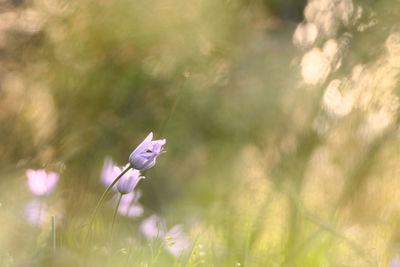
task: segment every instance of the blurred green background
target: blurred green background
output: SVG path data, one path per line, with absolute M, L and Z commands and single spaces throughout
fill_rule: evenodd
M 72 1 L 58 0 L 2 0 L 0 4 L 0 260 L 1 266 L 337 266 L 393 266 L 400 251 L 400 167 L 399 140 L 400 2 L 388 0 L 377 1 L 327 0 L 201 0 L 197 1 L 147 0 Z M 159 138 L 167 138 L 166 153 L 159 157 L 156 166 L 145 173 L 146 178 L 139 186 L 144 214 L 137 219 L 118 217 L 113 248 L 109 247 L 108 233 L 113 211 L 113 201 L 106 202 L 96 223 L 94 244 L 83 249 L 82 231 L 104 189 L 100 179 L 104 158 L 110 156 L 120 165 L 126 164 L 130 153 L 151 131 Z M 60 172 L 60 180 L 55 189 L 45 200 L 52 215 L 57 218 L 57 255 L 50 254 L 51 240 L 49 217 L 41 226 L 30 226 L 25 220 L 24 206 L 33 197 L 26 183 L 25 170 L 31 168 Z M 153 214 L 163 217 L 168 227 L 181 223 L 194 249 L 185 257 L 175 258 L 162 249 L 156 261 L 147 242 L 138 229 L 142 220 Z

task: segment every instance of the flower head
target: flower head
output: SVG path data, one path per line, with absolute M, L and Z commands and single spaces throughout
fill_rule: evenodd
M 153 133 L 150 133 L 144 140 L 131 154 L 129 158 L 130 163 L 133 168 L 142 171 L 150 168 L 154 166 L 156 162 L 156 158 L 161 154 L 165 152 L 162 146 L 166 143 L 166 139 L 156 140 L 152 141 Z
M 42 224 L 45 222 L 47 214 L 47 206 L 46 204 L 39 201 L 40 200 L 34 199 L 36 200 L 31 200 L 25 207 L 25 214 L 27 222 L 32 225 L 37 225 Z
M 27 183 L 32 193 L 39 196 L 46 195 L 48 195 L 54 188 L 59 179 L 59 174 L 58 174 L 54 172 L 46 172 L 46 171 L 42 169 L 36 170 L 29 169 L 26 171 L 26 175 L 28 179 Z
M 106 157 L 104 161 L 104 162 L 101 173 L 101 180 L 103 184 L 107 187 L 114 181 L 121 172 L 117 172 L 120 170 L 118 169 L 116 169 L 117 165 L 114 163 L 110 157 Z M 116 190 L 116 187 L 113 187 L 113 190 Z
M 164 219 L 154 214 L 144 220 L 143 220 L 140 226 L 141 231 L 147 239 L 152 240 L 159 238 L 164 241 L 164 245 L 167 251 L 173 255 L 177 257 L 181 255 L 185 251 L 189 251 L 190 247 L 190 242 L 184 234 L 182 225 L 176 225 L 167 231 L 166 225 Z
M 395 257 L 393 257 L 390 263 L 390 267 L 400 267 L 400 258 L 397 254 Z
M 122 194 L 127 194 L 133 191 L 136 186 L 140 180 L 145 178 L 144 176 L 140 176 L 140 171 L 135 169 L 131 169 L 118 181 L 117 186 L 118 191 Z M 120 173 L 124 170 L 118 167 L 114 167 L 116 170 L 116 172 Z M 130 165 L 128 165 L 124 167 L 126 168 Z
M 118 211 L 121 215 L 126 216 L 130 218 L 134 218 L 139 217 L 143 214 L 143 208 L 138 202 L 138 201 L 140 197 L 141 196 L 139 192 L 135 192 L 131 191 L 131 192 L 127 194 L 122 196 Z
M 142 221 L 140 228 L 145 237 L 149 239 L 154 239 L 158 237 L 164 237 L 165 233 L 165 223 L 163 219 L 162 219 L 158 216 L 154 214 L 153 215 L 149 217 Z
M 174 225 L 166 234 L 166 242 L 167 240 L 166 248 L 171 254 L 175 256 L 179 256 L 185 251 L 189 251 L 190 246 L 190 242 L 189 241 L 184 234 L 182 225 Z

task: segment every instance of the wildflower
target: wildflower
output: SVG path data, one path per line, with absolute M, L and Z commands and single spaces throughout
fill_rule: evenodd
M 166 248 L 172 255 L 177 256 L 178 256 L 185 251 L 188 251 L 190 247 L 190 243 L 183 233 L 182 225 L 176 225 L 170 229 L 166 234 L 166 238 L 167 244 Z
M 116 169 L 117 165 L 114 163 L 110 157 L 106 157 L 104 161 L 104 162 L 101 173 L 101 180 L 103 184 L 107 187 L 110 185 L 121 172 L 118 172 L 119 170 L 120 169 Z M 113 190 L 116 190 L 115 186 L 114 188 L 113 186 Z
M 397 254 L 395 257 L 393 257 L 390 263 L 390 267 L 400 267 L 400 258 Z
M 36 199 L 35 199 L 31 201 L 25 206 L 25 215 L 28 223 L 32 225 L 43 224 L 45 221 L 47 214 L 47 204 L 43 203 Z
M 140 224 L 140 229 L 145 236 L 150 240 L 160 237 L 160 239 L 163 239 L 165 243 L 164 244 L 167 251 L 173 255 L 177 257 L 185 251 L 188 251 L 190 248 L 190 242 L 186 237 L 183 232 L 182 225 L 177 225 L 173 226 L 167 233 L 164 229 L 166 229 L 165 222 L 163 219 L 156 215 L 153 215 L 148 218 L 142 221 L 141 226 Z
M 158 216 L 154 214 L 153 215 L 148 218 L 147 218 L 141 223 L 140 228 L 145 237 L 149 239 L 153 239 L 159 237 L 159 236 L 163 237 L 164 235 L 164 229 L 163 231 L 164 225 L 164 221 Z
M 121 200 L 120 204 L 118 208 L 118 211 L 121 215 L 126 216 L 133 219 L 133 218 L 140 217 L 143 213 L 143 207 L 139 204 L 138 199 L 141 197 L 140 192 L 135 192 L 131 191 L 131 192 L 125 195 L 121 198 Z
M 39 196 L 48 195 L 54 188 L 59 178 L 59 174 L 58 174 L 54 172 L 46 172 L 46 171 L 42 169 L 37 170 L 27 169 L 26 173 L 28 180 L 28 185 L 32 193 Z
M 151 132 L 144 140 L 131 154 L 129 158 L 130 163 L 133 168 L 142 171 L 150 168 L 154 166 L 156 162 L 156 158 L 161 154 L 165 152 L 162 147 L 166 143 L 166 139 L 156 140 L 152 141 L 153 133 Z
M 144 176 L 140 176 L 140 171 L 135 169 L 131 169 L 118 181 L 117 186 L 118 191 L 122 194 L 127 194 L 133 191 L 136 186 L 140 180 L 145 178 Z M 124 170 L 118 167 L 115 167 L 116 172 L 120 173 Z M 128 165 L 123 169 L 125 169 L 130 165 Z

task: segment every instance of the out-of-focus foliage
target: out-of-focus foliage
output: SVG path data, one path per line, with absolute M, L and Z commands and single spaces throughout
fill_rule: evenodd
M 311 0 L 307 1 L 185 0 L 148 0 L 74 1 L 52 0 L 12 1 L 0 0 L 0 266 L 364 266 L 386 266 L 400 256 L 400 224 L 399 137 L 400 3 L 393 1 Z M 118 216 L 112 238 L 110 232 L 116 201 L 114 197 L 108 198 L 96 221 L 90 246 L 85 241 L 88 219 L 104 189 L 100 179 L 103 161 L 108 155 L 120 165 L 126 164 L 130 153 L 150 131 L 167 140 L 166 153 L 160 156 L 155 167 L 145 172 L 138 193 Z M 51 194 L 34 198 L 27 184 L 26 169 L 46 169 L 60 174 L 59 182 Z M 55 215 L 57 225 L 57 253 L 52 255 L 50 215 Z M 179 256 L 175 251 L 179 245 L 189 251 Z M 147 240 L 143 228 L 154 234 Z M 160 227 L 158 235 L 154 233 L 154 224 Z

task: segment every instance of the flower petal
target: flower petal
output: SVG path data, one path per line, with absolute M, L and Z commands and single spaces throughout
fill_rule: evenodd
M 133 157 L 148 149 L 149 149 L 149 144 L 150 146 L 153 137 L 153 133 L 151 131 L 150 134 L 143 140 L 131 154 L 131 158 L 133 155 Z
M 110 157 L 106 157 L 104 161 L 104 162 L 101 173 L 101 180 L 104 185 L 108 187 L 114 180 L 117 176 L 118 175 L 114 168 L 116 165 L 112 160 Z M 112 190 L 116 190 L 114 186 Z
M 49 193 L 53 190 L 59 179 L 59 174 L 58 174 L 54 172 L 50 172 L 47 177 L 46 184 L 46 189 L 47 193 Z

